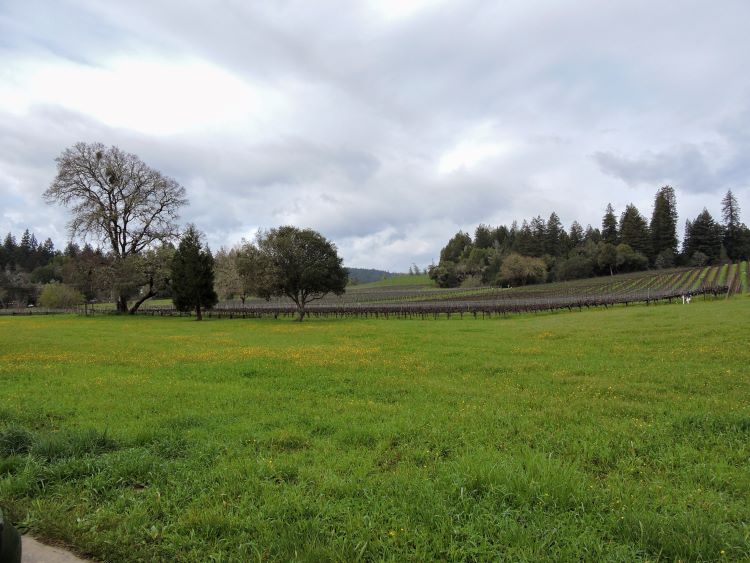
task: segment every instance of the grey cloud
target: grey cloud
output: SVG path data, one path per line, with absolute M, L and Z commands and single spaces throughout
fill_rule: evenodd
M 0 6 L 0 54 L 9 61 L 56 57 L 101 66 L 114 58 L 202 59 L 291 101 L 268 130 L 198 131 L 162 137 L 109 127 L 53 104 L 33 108 L 24 116 L 0 110 L 0 195 L 8 208 L 0 218 L 0 230 L 21 230 L 41 216 L 51 230 L 64 231 L 65 212 L 37 202 L 54 174 L 54 157 L 77 140 L 117 144 L 186 185 L 191 202 L 182 215 L 207 233 L 212 248 L 237 243 L 239 238 L 286 221 L 317 228 L 337 243 L 351 265 L 401 269 L 436 258 L 440 248 L 457 229 L 471 230 L 480 222 L 501 223 L 556 211 L 564 221 L 598 224 L 605 204 L 633 202 L 649 210 L 655 188 L 669 181 L 684 195 L 684 215 L 693 216 L 730 186 L 742 195 L 750 184 L 750 114 L 746 105 L 750 95 L 750 50 L 746 30 L 750 7 L 742 0 L 728 0 L 719 7 L 697 0 L 680 3 L 582 1 L 574 5 L 542 0 L 527 2 L 445 1 L 398 22 L 382 21 L 363 4 L 342 1 L 208 4 L 145 0 L 122 3 L 75 0 L 36 3 L 9 0 Z M 479 127 L 486 127 L 490 141 L 510 142 L 514 150 L 444 174 L 438 173 L 440 159 Z
M 698 147 L 684 144 L 669 151 L 646 153 L 634 158 L 608 152 L 597 152 L 592 156 L 603 172 L 623 181 L 631 187 L 643 183 L 655 186 L 663 184 L 672 184 L 687 192 L 707 193 L 716 190 L 719 177 L 709 166 L 707 159 Z

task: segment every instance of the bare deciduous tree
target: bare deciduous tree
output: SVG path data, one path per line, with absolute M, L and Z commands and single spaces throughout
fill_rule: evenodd
M 148 166 L 135 155 L 124 152 L 114 146 L 108 148 L 100 143 L 78 143 L 65 151 L 57 158 L 57 175 L 43 196 L 48 203 L 60 204 L 70 209 L 73 216 L 69 226 L 71 237 L 94 238 L 103 243 L 110 249 L 115 260 L 125 262 L 130 256 L 137 255 L 158 241 L 167 241 L 177 236 L 177 210 L 187 202 L 184 188 L 173 179 Z M 127 295 L 119 292 L 116 297 L 118 311 L 127 312 Z

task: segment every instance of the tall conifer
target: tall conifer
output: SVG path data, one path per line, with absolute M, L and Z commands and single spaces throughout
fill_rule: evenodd
M 677 218 L 676 201 L 674 189 L 667 184 L 658 190 L 655 197 L 654 208 L 650 224 L 651 246 L 651 253 L 650 257 L 653 261 L 658 256 L 663 253 L 668 252 L 673 256 L 677 253 Z
M 172 281 L 173 301 L 176 309 L 183 311 L 195 310 L 197 319 L 202 321 L 202 310 L 211 308 L 219 301 L 214 288 L 214 260 L 209 250 L 202 245 L 200 233 L 195 226 L 190 225 L 182 237 L 180 243 L 172 261 Z

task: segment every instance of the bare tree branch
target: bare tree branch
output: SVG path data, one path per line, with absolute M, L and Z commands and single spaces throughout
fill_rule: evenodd
M 151 247 L 156 243 L 176 238 L 178 209 L 187 202 L 184 188 L 174 180 L 149 167 L 134 154 L 126 153 L 114 146 L 108 148 L 100 143 L 78 143 L 64 151 L 57 159 L 57 175 L 43 197 L 49 204 L 60 204 L 70 209 L 72 218 L 68 226 L 71 237 L 94 238 L 108 246 L 116 260 L 122 261 Z

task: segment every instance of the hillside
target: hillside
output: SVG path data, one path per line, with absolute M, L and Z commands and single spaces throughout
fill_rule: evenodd
M 349 273 L 350 283 L 351 285 L 371 283 L 399 275 L 386 271 L 374 269 L 368 269 L 347 267 L 346 269 Z

